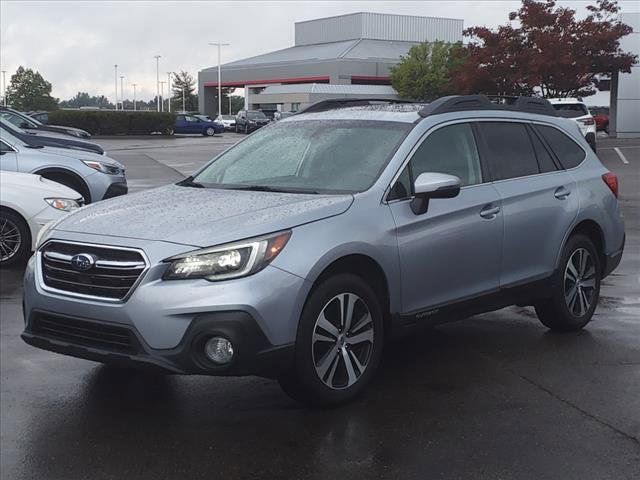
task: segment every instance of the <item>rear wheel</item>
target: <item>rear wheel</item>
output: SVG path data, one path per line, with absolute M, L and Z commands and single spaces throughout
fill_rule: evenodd
M 359 394 L 371 380 L 380 362 L 383 343 L 383 327 L 382 310 L 374 292 L 361 278 L 350 274 L 340 274 L 329 278 L 314 289 L 308 299 L 301 318 L 296 341 L 295 367 L 279 379 L 282 389 L 293 398 L 304 403 L 323 406 L 335 405 L 349 401 Z
M 0 265 L 7 266 L 14 264 L 23 260 L 27 257 L 31 250 L 31 239 L 28 227 L 24 219 L 15 213 L 5 209 L 0 209 Z
M 205 130 L 204 134 L 207 136 L 214 136 L 215 132 L 215 129 L 213 127 L 209 127 Z
M 601 267 L 597 251 L 592 241 L 584 235 L 575 235 L 569 239 L 564 248 L 560 265 L 553 282 L 553 293 L 551 297 L 542 301 L 535 305 L 536 312 L 541 322 L 551 330 L 564 332 L 577 330 L 583 328 L 591 319 L 595 311 L 599 297 L 601 273 Z

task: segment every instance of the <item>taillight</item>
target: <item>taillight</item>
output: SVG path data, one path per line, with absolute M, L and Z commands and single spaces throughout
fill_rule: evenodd
M 608 172 L 604 174 L 603 173 L 602 178 L 604 182 L 609 188 L 616 198 L 618 198 L 619 190 L 618 184 L 618 180 L 617 175 L 611 172 Z
M 594 125 L 595 122 L 593 118 L 586 118 L 588 119 L 583 119 L 579 121 L 585 125 Z

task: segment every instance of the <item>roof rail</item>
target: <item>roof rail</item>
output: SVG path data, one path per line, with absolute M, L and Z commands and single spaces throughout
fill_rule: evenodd
M 500 110 L 532 113 L 553 116 L 557 116 L 557 112 L 549 102 L 545 99 L 536 97 L 510 96 L 463 95 L 462 95 L 460 96 L 452 96 L 442 97 L 428 104 L 418 112 L 421 117 L 425 117 L 433 115 L 452 112 L 476 110 Z
M 321 112 L 334 109 L 345 108 L 357 106 L 362 106 L 382 104 L 400 104 L 415 103 L 409 100 L 392 99 L 370 98 L 333 98 L 331 99 L 321 100 L 297 112 L 297 114 L 306 113 Z

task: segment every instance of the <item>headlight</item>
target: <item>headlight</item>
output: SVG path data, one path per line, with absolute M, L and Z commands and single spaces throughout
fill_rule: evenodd
M 58 210 L 67 211 L 71 211 L 76 209 L 80 206 L 76 200 L 63 198 L 45 198 L 44 200 L 52 207 Z
M 116 166 L 109 165 L 109 164 L 97 161 L 87 160 L 82 160 L 83 163 L 89 167 L 100 172 L 111 175 L 121 175 L 124 170 Z
M 203 249 L 172 257 L 164 261 L 172 263 L 164 274 L 163 279 L 170 280 L 203 278 L 212 281 L 223 280 L 251 275 L 261 270 L 273 260 L 282 250 L 291 236 L 291 231 L 286 231 L 225 245 Z

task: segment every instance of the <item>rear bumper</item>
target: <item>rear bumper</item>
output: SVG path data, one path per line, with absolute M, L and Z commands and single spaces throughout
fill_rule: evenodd
M 605 256 L 605 261 L 602 278 L 604 278 L 613 272 L 618 266 L 620 264 L 624 249 L 626 238 L 626 234 L 623 238 L 623 242 L 621 248 L 617 251 L 612 253 Z
M 196 317 L 176 348 L 161 350 L 150 348 L 136 329 L 128 325 L 110 324 L 108 332 L 104 332 L 105 324 L 88 319 L 35 310 L 26 321 L 26 327 L 21 336 L 25 342 L 38 348 L 75 357 L 109 364 L 160 371 L 176 374 L 197 374 L 223 376 L 255 375 L 267 377 L 277 377 L 280 372 L 288 368 L 293 361 L 294 344 L 277 346 L 271 345 L 255 320 L 246 312 L 237 311 L 206 313 Z M 230 340 L 234 347 L 235 357 L 229 365 L 220 366 L 208 360 L 204 354 L 204 343 L 212 336 L 221 336 Z M 126 346 L 122 347 L 123 339 L 127 338 Z

